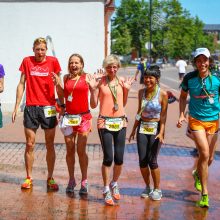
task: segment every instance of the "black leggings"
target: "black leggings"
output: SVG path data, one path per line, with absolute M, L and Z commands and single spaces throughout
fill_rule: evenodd
M 141 168 L 145 168 L 149 165 L 150 169 L 154 169 L 158 168 L 157 158 L 161 147 L 161 141 L 160 143 L 159 139 L 155 139 L 156 136 L 159 132 L 159 123 L 156 135 L 150 135 L 139 133 L 140 127 L 140 126 L 138 127 L 137 132 L 137 143 L 139 159 L 139 164 Z
M 123 164 L 123 160 L 125 144 L 126 133 L 126 129 L 125 127 L 118 131 L 110 131 L 106 129 L 98 129 L 98 131 L 102 147 L 104 157 L 103 158 L 103 165 L 108 166 L 108 167 L 112 165 L 113 159 L 113 154 L 112 141 L 114 141 L 114 163 L 117 165 L 121 165 Z

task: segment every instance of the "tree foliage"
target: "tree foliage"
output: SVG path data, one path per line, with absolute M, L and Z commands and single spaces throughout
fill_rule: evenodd
M 152 24 L 151 28 L 153 48 L 152 49 L 152 56 L 156 58 L 164 56 L 173 58 L 180 56 L 187 58 L 190 56 L 193 50 L 198 47 L 208 47 L 211 51 L 213 48 L 213 35 L 208 35 L 204 34 L 203 29 L 204 25 L 198 17 L 192 17 L 189 12 L 183 8 L 178 0 L 152 0 Z M 112 52 L 118 54 L 125 55 L 130 54 L 132 50 L 138 51 L 138 56 L 146 55 L 148 52 L 145 47 L 145 43 L 150 41 L 150 20 L 149 1 L 139 0 L 122 0 L 120 5 L 116 10 L 116 15 L 114 18 L 112 25 Z

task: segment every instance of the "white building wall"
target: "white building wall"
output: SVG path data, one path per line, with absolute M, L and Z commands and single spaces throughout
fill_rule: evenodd
M 25 56 L 33 55 L 32 46 L 35 39 L 39 37 L 45 37 L 49 34 L 52 38 L 56 54 L 60 62 L 63 74 L 67 73 L 67 65 L 69 56 L 73 53 L 78 53 L 83 56 L 85 63 L 85 71 L 92 73 L 97 69 L 101 67 L 104 56 L 104 1 L 79 0 L 75 1 L 28 2 L 8 2 L 0 1 L 0 26 L 1 30 L 0 35 L 0 63 L 3 64 L 6 73 L 5 80 L 5 89 L 1 96 L 2 107 L 3 111 L 12 111 L 14 106 L 16 93 L 16 88 L 20 78 L 19 66 L 22 60 Z M 48 55 L 53 55 L 48 44 Z

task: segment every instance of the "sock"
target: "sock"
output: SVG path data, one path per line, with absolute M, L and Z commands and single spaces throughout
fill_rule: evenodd
M 87 182 L 88 183 L 87 179 L 84 179 L 81 183 L 82 186 L 86 186 Z
M 104 193 L 105 193 L 109 191 L 110 191 L 109 186 L 104 186 L 103 194 Z
M 117 186 L 117 182 L 112 181 L 110 184 L 112 188 L 113 187 Z

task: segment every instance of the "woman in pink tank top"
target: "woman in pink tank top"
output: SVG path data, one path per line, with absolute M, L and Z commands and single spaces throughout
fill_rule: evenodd
M 100 107 L 99 116 L 97 121 L 97 125 L 100 139 L 103 151 L 102 176 L 104 185 L 103 194 L 106 205 L 114 205 L 114 200 L 119 200 L 120 198 L 119 188 L 117 182 L 122 170 L 123 159 L 125 143 L 126 133 L 127 120 L 124 108 L 127 102 L 128 94 L 130 87 L 134 80 L 134 78 L 123 79 L 123 78 L 117 76 L 117 72 L 120 66 L 120 61 L 118 57 L 114 55 L 110 55 L 105 58 L 103 62 L 103 66 L 105 70 L 105 74 L 98 82 L 96 77 L 91 78 L 88 80 L 93 81 L 93 88 L 91 94 L 91 107 L 94 108 L 100 103 Z M 111 166 L 114 159 L 113 177 L 111 181 L 109 179 Z M 113 149 L 112 142 L 114 142 L 114 152 Z
M 88 166 L 88 157 L 86 151 L 87 138 L 91 130 L 92 122 L 92 116 L 89 109 L 89 102 L 88 98 L 90 87 L 89 83 L 87 79 L 89 74 L 87 74 L 83 71 L 84 63 L 83 58 L 78 54 L 72 54 L 69 59 L 68 65 L 68 69 L 69 73 L 63 76 L 63 80 L 64 84 L 63 94 L 65 102 L 65 110 L 64 114 L 61 118 L 59 125 L 64 136 L 67 151 L 66 156 L 66 160 L 68 168 L 69 174 L 69 181 L 66 190 L 67 193 L 73 193 L 75 188 L 76 184 L 74 173 L 75 163 L 75 147 L 77 150 L 82 177 L 81 183 L 80 194 L 87 194 L 88 192 L 87 172 Z

